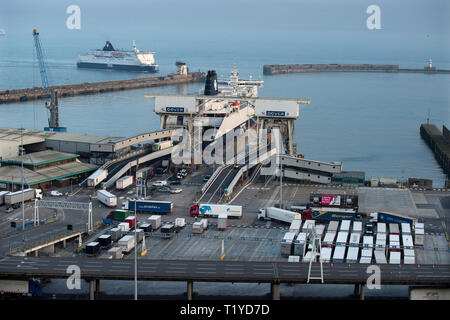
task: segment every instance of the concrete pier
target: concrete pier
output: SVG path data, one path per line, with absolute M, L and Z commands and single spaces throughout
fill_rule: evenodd
M 450 132 L 444 124 L 442 134 L 439 130 L 434 124 L 427 124 L 429 123 L 420 125 L 420 134 L 421 136 L 430 148 L 434 154 L 436 159 L 442 167 L 445 173 L 450 177 Z

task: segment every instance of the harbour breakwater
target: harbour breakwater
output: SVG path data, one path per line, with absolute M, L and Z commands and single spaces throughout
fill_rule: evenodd
M 113 81 L 93 82 L 53 86 L 50 87 L 50 91 L 53 89 L 57 91 L 59 97 L 64 97 L 89 94 L 93 94 L 107 92 L 143 88 L 158 86 L 171 85 L 184 83 L 199 82 L 205 81 L 206 77 L 205 73 L 201 72 L 195 72 L 184 75 L 182 74 L 170 74 L 166 76 L 130 79 Z M 49 93 L 42 87 L 36 87 L 32 88 L 16 89 L 0 91 L 0 104 L 5 103 L 19 102 L 26 101 L 49 98 Z
M 442 167 L 444 171 L 450 179 L 450 132 L 444 124 L 442 134 L 440 131 L 434 124 L 422 124 L 420 127 L 420 133 L 422 137 L 433 152 L 437 160 Z
M 264 75 L 271 75 L 285 73 L 296 73 L 319 72 L 383 72 L 396 73 L 401 72 L 424 73 L 450 73 L 450 70 L 440 70 L 430 64 L 422 69 L 407 69 L 399 68 L 399 65 L 379 64 L 298 64 L 276 65 L 264 65 L 263 70 Z

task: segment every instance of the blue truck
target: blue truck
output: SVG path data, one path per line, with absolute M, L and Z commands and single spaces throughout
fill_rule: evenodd
M 39 280 L 32 279 L 28 280 L 18 280 L 2 279 L 0 282 L 0 293 L 7 295 L 11 295 L 34 296 L 42 296 L 42 291 L 41 284 Z
M 161 214 L 171 214 L 173 211 L 173 202 L 167 201 L 144 200 L 128 200 L 124 206 L 128 211 L 134 212 L 135 208 L 135 202 L 136 204 L 136 211 L 139 212 L 160 213 Z
M 405 223 L 409 223 L 411 227 L 412 231 L 414 226 L 418 221 L 418 219 L 414 218 L 412 218 L 402 215 L 394 213 L 382 212 L 377 212 L 376 219 L 377 222 L 390 223 L 394 223 L 398 224 Z

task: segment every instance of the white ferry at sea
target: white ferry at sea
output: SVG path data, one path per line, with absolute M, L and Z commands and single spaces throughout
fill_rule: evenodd
M 78 55 L 77 67 L 82 68 L 110 69 L 119 70 L 150 72 L 155 73 L 159 71 L 159 65 L 155 64 L 154 52 L 149 52 L 139 51 L 136 47 L 134 40 L 133 43 L 133 50 L 131 51 L 115 50 L 112 44 L 108 40 L 102 50 L 93 50 L 86 54 Z

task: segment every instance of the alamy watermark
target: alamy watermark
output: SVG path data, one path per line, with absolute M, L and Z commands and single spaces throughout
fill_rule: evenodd
M 70 274 L 66 282 L 67 287 L 70 291 L 75 289 L 80 290 L 81 288 L 81 270 L 79 266 L 75 265 L 69 265 L 66 271 L 67 274 Z
M 366 13 L 371 15 L 367 18 L 366 25 L 369 30 L 381 29 L 381 10 L 379 6 L 377 5 L 371 5 L 367 8 Z
M 71 30 L 76 29 L 80 29 L 81 27 L 81 10 L 79 6 L 77 5 L 71 5 L 67 7 L 66 12 L 66 13 L 71 15 L 66 19 L 66 27 Z

